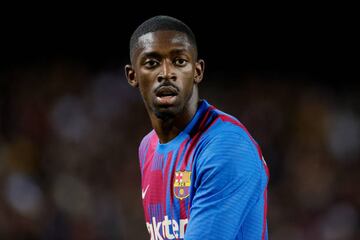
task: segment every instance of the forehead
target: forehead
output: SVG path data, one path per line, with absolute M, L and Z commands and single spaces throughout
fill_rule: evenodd
M 187 35 L 184 33 L 176 31 L 157 31 L 155 32 L 150 32 L 143 35 L 139 37 L 134 54 L 135 58 L 145 53 L 150 52 L 167 53 L 165 52 L 175 50 L 190 51 L 194 51 L 193 47 Z

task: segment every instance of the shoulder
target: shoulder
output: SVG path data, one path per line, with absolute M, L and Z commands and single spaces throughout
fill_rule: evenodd
M 234 117 L 218 110 L 217 111 L 217 121 L 207 131 L 203 133 L 199 142 L 197 150 L 195 155 L 196 159 L 196 166 L 202 168 L 202 167 L 215 166 L 227 167 L 235 169 L 255 169 L 260 170 L 262 167 L 262 158 L 260 148 L 242 123 Z
M 262 158 L 252 140 L 243 131 L 236 129 L 227 129 L 223 131 L 214 131 L 215 134 L 209 135 L 205 138 L 203 140 L 195 156 L 193 170 L 195 175 L 195 186 L 199 186 L 204 183 L 215 184 L 219 188 L 225 188 L 230 183 L 234 183 L 236 187 L 246 182 L 251 181 L 255 183 L 259 186 L 263 185 L 267 182 L 265 169 L 262 163 Z
M 207 130 L 203 132 L 201 139 L 204 143 L 218 142 L 222 142 L 231 145 L 238 144 L 239 142 L 248 144 L 250 146 L 257 148 L 257 144 L 247 129 L 238 119 L 233 116 L 216 109 L 213 110 L 215 116 L 214 119 L 215 119 Z
M 230 157 L 234 159 L 244 158 L 246 156 L 256 159 L 260 159 L 257 149 L 257 145 L 247 133 L 240 129 L 231 127 L 231 128 L 225 127 L 227 128 L 222 128 L 211 130 L 203 136 L 200 146 L 199 153 L 203 156 L 211 155 L 212 156 L 216 155 L 226 157 L 226 156 Z
M 153 130 L 151 131 L 146 135 L 143 138 L 140 143 L 139 147 L 141 148 L 143 146 L 147 145 L 153 140 L 157 137 L 155 131 Z
M 157 142 L 157 136 L 154 130 L 153 130 L 150 132 L 145 136 L 143 138 L 140 143 L 138 151 L 139 151 L 139 155 L 141 159 L 145 153 L 149 148 L 149 146 L 154 145 L 155 142 Z

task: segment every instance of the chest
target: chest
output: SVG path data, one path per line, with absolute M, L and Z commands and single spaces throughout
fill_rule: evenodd
M 175 217 L 182 218 L 186 217 L 191 205 L 192 179 L 192 163 L 193 159 L 191 155 L 186 156 L 186 153 L 170 152 L 165 154 L 161 154 L 154 152 L 153 156 L 149 156 L 144 166 L 142 173 L 142 199 L 145 211 L 150 219 L 153 216 L 159 215 L 163 216 L 168 215 L 179 215 Z

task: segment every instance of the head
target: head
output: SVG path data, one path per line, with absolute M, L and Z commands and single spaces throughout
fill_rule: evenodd
M 186 24 L 177 19 L 167 16 L 156 16 L 145 21 L 135 30 L 130 39 L 130 56 L 131 64 L 125 65 L 125 72 L 130 85 L 139 89 L 147 109 L 150 115 L 162 119 L 172 118 L 183 114 L 187 114 L 187 111 L 197 105 L 199 100 L 198 93 L 198 85 L 202 79 L 204 68 L 204 61 L 198 58 L 197 46 L 194 34 Z

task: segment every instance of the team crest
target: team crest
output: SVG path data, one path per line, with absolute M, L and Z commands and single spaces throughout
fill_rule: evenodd
M 177 171 L 175 172 L 174 189 L 174 193 L 175 197 L 181 200 L 188 197 L 190 193 L 191 180 L 190 175 L 191 177 L 191 172 L 189 171 Z

